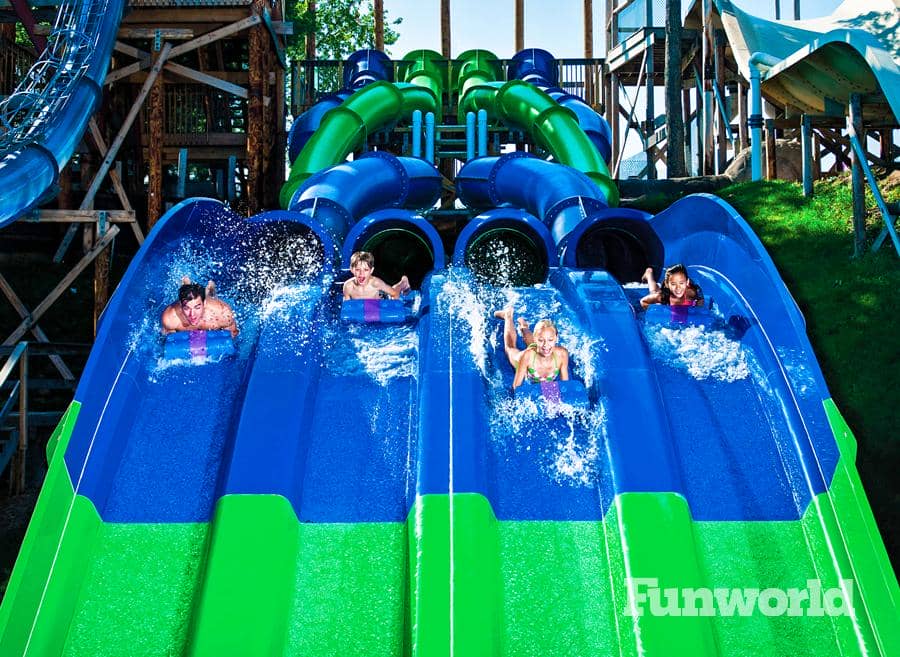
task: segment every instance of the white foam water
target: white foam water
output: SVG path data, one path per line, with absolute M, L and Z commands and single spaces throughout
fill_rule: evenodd
M 520 452 L 534 452 L 534 457 L 540 460 L 541 471 L 550 479 L 561 485 L 592 486 L 598 483 L 601 465 L 599 443 L 605 432 L 605 412 L 602 406 L 592 409 L 578 408 L 565 403 L 556 403 L 528 398 L 514 398 L 504 397 L 495 401 L 491 423 L 491 438 L 500 452 L 510 449 Z
M 751 375 L 747 353 L 740 342 L 728 338 L 723 331 L 708 329 L 703 325 L 695 326 L 671 327 L 654 325 L 645 327 L 645 334 L 653 357 L 677 369 L 684 371 L 697 380 L 713 379 L 725 382 L 732 382 L 744 379 Z

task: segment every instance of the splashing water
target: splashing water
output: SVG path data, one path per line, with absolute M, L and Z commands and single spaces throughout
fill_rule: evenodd
M 405 377 L 416 377 L 418 373 L 418 335 L 413 326 L 406 325 L 386 326 L 354 325 L 328 326 L 323 344 L 325 351 L 324 365 L 335 376 L 352 376 L 367 375 L 381 387 L 387 386 L 392 380 Z
M 798 349 L 787 349 L 783 347 L 778 347 L 777 352 L 778 356 L 782 363 L 792 386 L 800 397 L 806 397 L 814 393 L 816 389 L 816 381 L 814 376 L 806 364 L 806 358 L 802 350 Z
M 653 357 L 677 369 L 683 370 L 696 380 L 714 379 L 725 382 L 732 382 L 747 378 L 750 374 L 747 354 L 740 342 L 729 339 L 722 330 L 709 330 L 702 326 L 669 327 L 647 325 L 644 330 Z
M 463 274 L 452 271 L 437 294 L 436 299 L 438 305 L 445 308 L 449 316 L 464 325 L 458 329 L 454 326 L 454 337 L 464 340 L 468 339 L 468 349 L 476 366 L 483 376 L 487 377 L 486 363 L 487 359 L 486 319 L 487 309 L 469 278 Z
M 577 486 L 592 486 L 598 483 L 600 473 L 600 450 L 599 443 L 605 433 L 605 412 L 602 406 L 592 409 L 578 408 L 565 403 L 555 403 L 529 398 L 514 398 L 504 397 L 495 400 L 491 422 L 491 440 L 501 449 L 512 449 L 517 451 L 534 452 L 540 460 L 542 472 L 556 483 Z

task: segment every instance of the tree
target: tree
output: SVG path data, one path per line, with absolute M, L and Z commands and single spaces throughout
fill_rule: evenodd
M 667 146 L 666 150 L 667 174 L 668 178 L 685 177 L 687 173 L 685 162 L 685 134 L 682 102 L 681 11 L 681 0 L 666 0 L 666 15 L 665 88 L 665 100 L 667 131 Z
M 294 22 L 294 35 L 288 40 L 287 51 L 290 59 L 301 60 L 306 58 L 305 45 L 306 34 L 315 33 L 317 57 L 321 59 L 342 59 L 356 50 L 363 48 L 375 48 L 373 4 L 370 0 L 363 5 L 363 0 L 330 0 L 315 3 L 315 10 L 311 13 L 308 0 L 293 0 L 287 4 L 287 20 Z M 402 17 L 389 22 L 385 11 L 384 30 L 384 42 L 386 47 L 395 43 L 400 35 L 393 27 L 401 25 Z

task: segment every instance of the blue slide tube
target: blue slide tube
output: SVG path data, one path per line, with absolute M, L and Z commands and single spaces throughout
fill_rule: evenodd
M 344 62 L 343 77 L 343 86 L 354 91 L 372 82 L 382 80 L 393 82 L 394 78 L 393 64 L 389 57 L 381 51 L 373 49 L 361 49 L 351 54 Z
M 290 210 L 307 216 L 327 231 L 335 244 L 342 244 L 349 228 L 357 219 L 371 212 L 388 207 L 424 208 L 433 205 L 440 196 L 441 177 L 434 166 L 418 158 L 399 158 L 383 151 L 372 151 L 351 162 L 345 162 L 322 171 L 307 179 L 296 191 L 290 205 Z
M 550 228 L 553 239 L 557 244 L 590 213 L 608 207 L 600 189 L 584 174 L 570 167 L 545 161 L 526 153 L 515 152 L 499 157 L 479 158 L 468 163 L 461 169 L 457 177 L 457 191 L 460 199 L 469 207 L 480 208 L 496 207 L 505 203 L 521 208 L 538 217 Z
M 101 89 L 108 66 L 124 4 L 121 0 L 110 0 L 84 4 L 80 11 L 73 12 L 71 25 L 58 26 L 56 31 L 60 36 L 51 33 L 50 44 L 38 64 L 52 53 L 63 52 L 62 61 L 54 67 L 57 71 L 77 70 L 85 64 L 84 57 L 91 57 L 83 75 L 73 83 L 67 76 L 59 75 L 41 98 L 28 97 L 30 103 L 44 103 L 48 104 L 47 119 L 39 119 L 27 127 L 21 126 L 7 134 L 2 145 L 3 158 L 0 162 L 0 229 L 52 195 L 59 172 L 71 156 L 89 120 L 101 98 Z M 82 47 L 63 47 L 67 30 L 86 36 L 87 44 Z M 18 102 L 14 93 L 9 102 Z

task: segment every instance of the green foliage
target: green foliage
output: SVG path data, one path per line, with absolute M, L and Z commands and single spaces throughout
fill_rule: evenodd
M 372 2 L 367 2 L 363 7 L 363 0 L 330 0 L 317 2 L 314 14 L 308 10 L 308 0 L 292 0 L 287 6 L 287 20 L 294 22 L 294 34 L 288 41 L 287 53 L 292 60 L 305 60 L 305 42 L 307 34 L 315 33 L 317 59 L 341 59 L 358 49 L 374 47 L 374 10 Z M 385 49 L 397 41 L 399 34 L 393 27 L 401 25 L 402 19 L 389 20 L 385 10 L 384 25 L 384 37 Z
M 738 184 L 724 189 L 719 195 L 733 205 L 761 239 L 806 318 L 807 330 L 833 398 L 858 439 L 858 468 L 894 566 L 900 566 L 900 492 L 895 482 L 900 455 L 896 409 L 900 406 L 900 390 L 896 374 L 900 358 L 900 342 L 896 337 L 896 292 L 900 287 L 900 263 L 889 238 L 879 251 L 854 258 L 850 182 L 845 178 L 816 182 L 813 198 L 804 198 L 799 184 L 780 181 Z M 870 243 L 884 225 L 871 196 L 867 194 L 867 232 Z M 899 200 L 900 188 L 883 189 L 889 200 Z

